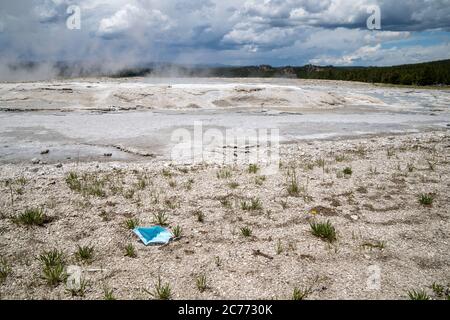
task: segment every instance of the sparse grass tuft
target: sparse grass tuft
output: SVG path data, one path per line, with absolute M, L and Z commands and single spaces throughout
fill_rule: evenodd
M 103 182 L 95 178 L 92 180 L 84 186 L 83 190 L 83 194 L 84 196 L 88 196 L 105 197 L 106 195 L 105 191 L 103 189 Z
M 57 266 L 48 267 L 44 267 L 43 270 L 43 275 L 49 285 L 53 286 L 57 286 L 57 285 L 65 280 L 67 276 L 64 270 L 64 266 L 62 265 L 55 265 Z
M 259 170 L 260 169 L 257 164 L 250 164 L 248 168 L 248 172 L 252 174 L 256 174 Z
M 171 171 L 167 169 L 163 169 L 162 171 L 162 175 L 165 177 L 169 177 L 168 178 L 172 177 L 172 175 Z
M 44 210 L 41 208 L 29 208 L 20 214 L 15 218 L 15 222 L 21 224 L 30 226 L 33 225 L 37 226 L 41 226 L 50 221 L 50 219 L 44 214 Z
M 245 227 L 241 227 L 240 230 L 243 236 L 246 237 L 250 237 L 252 234 L 252 229 L 250 227 L 246 226 Z
M 351 167 L 348 167 L 344 168 L 342 172 L 343 172 L 344 175 L 352 175 L 353 172 Z
M 172 228 L 172 232 L 175 238 L 176 239 L 177 239 L 181 238 L 182 234 L 182 228 L 178 225 Z
M 202 274 L 203 275 L 199 275 L 196 279 L 196 283 L 197 287 L 200 292 L 204 292 L 206 290 L 207 286 L 207 280 L 206 275 Z
M 123 195 L 125 199 L 132 199 L 134 197 L 135 191 L 134 189 L 129 189 L 125 191 L 124 190 Z
M 257 176 L 255 179 L 255 184 L 260 186 L 263 185 L 264 181 L 266 181 L 266 176 Z
M 201 210 L 197 210 L 194 212 L 194 216 L 196 216 L 198 222 L 199 222 L 203 223 L 204 221 L 204 214 Z
M 161 212 L 157 212 L 159 213 L 154 213 L 153 216 L 154 217 L 153 222 L 154 223 L 157 225 L 164 226 L 168 225 L 168 217 L 165 213 Z
M 436 296 L 441 297 L 444 295 L 445 291 L 445 287 L 435 282 L 431 285 L 431 288 L 436 295 Z
M 311 292 L 310 288 L 296 288 L 298 287 L 294 288 L 292 296 L 292 300 L 297 301 L 305 300 L 307 297 Z
M 53 249 L 48 251 L 44 251 L 39 255 L 38 260 L 46 267 L 50 267 L 58 265 L 65 265 L 65 256 L 63 252 L 56 249 Z
M 276 250 L 276 254 L 279 255 L 283 252 L 283 246 L 280 239 L 277 241 Z
M 81 177 L 80 178 L 76 172 L 70 172 L 66 178 L 66 182 L 70 189 L 74 191 L 79 192 L 83 194 L 83 196 L 90 196 L 105 197 L 106 193 L 103 189 L 104 185 L 104 181 L 98 179 L 97 175 L 90 175 L 86 174 Z
M 132 230 L 138 227 L 140 222 L 137 218 L 130 218 L 126 220 L 125 223 L 126 228 Z
M 175 198 L 167 198 L 169 199 L 165 199 L 164 203 L 167 207 L 168 208 L 172 210 L 176 209 L 178 206 L 178 204 Z
M 11 272 L 11 268 L 8 263 L 6 259 L 4 257 L 0 257 L 0 284 L 3 283 L 8 276 Z
M 338 162 L 344 162 L 346 159 L 345 155 L 341 154 L 340 155 L 336 155 L 335 157 L 335 161 Z
M 232 174 L 230 169 L 228 168 L 223 168 L 218 171 L 216 175 L 218 179 L 226 179 L 231 178 Z
M 146 176 L 140 176 L 139 175 L 138 180 L 136 185 L 139 190 L 144 190 L 146 188 L 148 184 L 148 180 Z
M 395 155 L 395 150 L 392 148 L 388 148 L 386 152 L 387 152 L 387 157 L 390 158 Z
M 431 194 L 421 194 L 419 197 L 419 203 L 425 206 L 431 206 L 433 202 L 434 198 L 435 197 Z
M 362 243 L 362 247 L 367 248 L 373 249 L 374 248 L 381 250 L 384 250 L 386 245 L 387 244 L 383 241 L 376 241 L 372 242 L 369 241 Z
M 136 250 L 135 249 L 133 245 L 131 244 L 127 244 L 125 247 L 125 256 L 132 258 L 136 258 L 137 256 Z
M 171 288 L 169 283 L 163 284 L 161 280 L 161 277 L 158 277 L 158 282 L 155 284 L 153 293 L 150 293 L 151 295 L 157 299 L 162 300 L 169 300 L 171 297 Z
M 239 183 L 235 182 L 231 182 L 227 185 L 232 189 L 235 189 L 239 187 Z
M 430 299 L 429 295 L 425 292 L 426 291 L 422 289 L 420 290 L 411 290 L 407 292 L 408 296 L 410 300 L 430 300 Z
M 176 180 L 171 179 L 168 183 L 171 188 L 176 188 L 177 184 Z
M 300 188 L 296 173 L 295 169 L 293 169 L 293 171 L 290 175 L 290 180 L 288 181 L 287 190 L 289 196 L 298 196 L 300 193 Z
M 325 222 L 327 223 L 319 222 L 311 222 L 310 225 L 312 234 L 315 236 L 325 240 L 331 243 L 332 242 L 336 240 L 336 233 L 335 229 L 330 222 L 330 221 Z
M 20 177 L 15 181 L 20 185 L 23 186 L 25 186 L 27 182 L 27 179 L 24 177 L 22 176 Z
M 106 286 L 104 286 L 103 289 L 104 296 L 104 300 L 116 300 L 115 296 L 114 298 L 114 293 L 113 289 L 109 288 Z
M 188 179 L 186 183 L 185 184 L 186 191 L 187 189 L 188 191 L 192 189 L 192 185 L 194 184 L 195 180 L 193 179 Z
M 71 190 L 80 192 L 81 190 L 81 181 L 80 181 L 77 173 L 75 172 L 70 172 L 66 178 L 66 182 L 69 187 Z
M 220 267 L 222 263 L 222 261 L 220 257 L 219 256 L 215 256 L 214 260 L 216 267 Z
M 78 245 L 77 250 L 75 253 L 75 257 L 76 256 L 78 260 L 83 261 L 88 263 L 92 261 L 94 253 L 94 247 L 92 246 L 82 246 Z
M 245 201 L 241 201 L 241 209 L 245 211 L 252 211 L 261 210 L 262 208 L 262 203 L 259 198 L 254 198 L 249 201 L 251 202 Z
M 228 197 L 223 197 L 220 201 L 221 205 L 225 208 L 230 209 L 232 208 L 232 203 Z
M 90 282 L 83 278 L 82 278 L 78 286 L 74 284 L 73 286 L 69 287 L 66 288 L 66 291 L 71 294 L 72 297 L 84 297 L 88 287 L 90 284 Z
M 43 275 L 49 285 L 53 286 L 57 286 L 61 282 L 65 280 L 67 276 L 64 269 L 65 265 L 65 256 L 63 252 L 55 249 L 49 251 L 45 251 L 39 255 L 38 260 L 40 260 L 43 265 Z

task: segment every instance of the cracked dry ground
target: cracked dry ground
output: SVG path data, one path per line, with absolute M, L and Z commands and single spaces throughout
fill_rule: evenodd
M 304 142 L 282 146 L 280 169 L 275 175 L 262 176 L 260 171 L 250 174 L 248 166 L 174 166 L 161 161 L 96 163 L 64 163 L 60 169 L 54 165 L 6 164 L 0 166 L 1 191 L 0 249 L 2 274 L 0 291 L 1 299 L 104 299 L 106 290 L 118 299 L 151 299 L 157 279 L 170 286 L 172 299 L 291 299 L 295 288 L 307 293 L 306 299 L 404 299 L 410 289 L 424 289 L 431 297 L 438 298 L 430 288 L 433 282 L 448 286 L 450 282 L 449 167 L 450 136 L 447 131 L 345 140 Z M 83 266 L 84 290 L 76 293 L 68 291 L 64 282 L 48 286 L 38 254 L 54 248 L 65 253 L 65 266 L 78 265 Z M 168 227 L 182 227 L 182 238 L 162 247 L 145 247 L 125 224 L 128 219 L 136 219 L 141 226 L 151 225 L 158 212 L 168 216 Z M 310 225 L 312 221 L 321 222 L 330 221 L 337 233 L 337 240 L 330 243 L 312 235 Z M 16 219 L 27 209 L 42 208 L 46 217 L 40 226 L 25 226 Z M 82 262 L 74 256 L 78 245 L 94 247 L 93 256 L 90 262 Z M 135 248 L 136 258 L 125 256 L 125 248 L 129 243 Z M 206 290 L 198 290 L 196 278 L 206 276 Z M 289 195 L 288 186 L 294 179 L 298 184 L 298 193 Z M 433 199 L 430 205 L 421 204 L 419 198 L 425 195 Z M 351 168 L 351 174 L 344 174 L 344 168 Z M 252 233 L 245 238 L 244 230 Z

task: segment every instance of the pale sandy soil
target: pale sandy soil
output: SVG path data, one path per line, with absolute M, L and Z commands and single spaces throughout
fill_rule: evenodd
M 81 264 L 73 257 L 77 245 L 94 245 L 94 259 L 83 274 L 90 281 L 83 299 L 104 299 L 103 286 L 111 288 L 118 299 L 148 299 L 158 276 L 171 286 L 173 299 L 290 299 L 295 287 L 303 288 L 312 285 L 311 299 L 405 299 L 408 290 L 424 288 L 434 298 L 430 287 L 433 282 L 448 286 L 450 282 L 450 211 L 449 207 L 450 165 L 450 136 L 447 130 L 426 133 L 342 140 L 301 142 L 282 146 L 280 171 L 263 179 L 247 171 L 247 166 L 230 166 L 231 178 L 218 179 L 218 166 L 172 166 L 167 162 L 148 159 L 138 162 L 66 162 L 59 168 L 54 165 L 6 164 L 0 166 L 0 253 L 12 270 L 0 286 L 1 299 L 73 299 L 63 284 L 54 287 L 48 286 L 42 276 L 42 266 L 36 258 L 43 250 L 57 248 L 65 252 L 68 264 Z M 153 213 L 164 212 L 169 216 L 169 227 L 182 226 L 183 238 L 163 247 L 145 247 L 130 230 L 125 228 L 125 221 L 131 217 L 138 218 L 143 226 L 152 225 Z M 104 197 L 86 196 L 70 189 L 65 180 L 70 171 L 94 175 L 103 181 Z M 28 208 L 42 206 L 53 221 L 41 227 L 26 227 L 15 223 L 12 219 Z M 324 221 L 329 220 L 337 230 L 337 241 L 331 244 L 311 235 L 309 223 L 313 220 Z M 295 167 L 301 189 L 299 196 L 289 196 L 286 191 L 288 170 Z M 241 201 L 259 197 L 263 209 L 252 211 L 241 210 Z M 202 293 L 196 288 L 196 276 L 206 274 L 208 288 Z M 433 194 L 434 200 L 430 207 L 419 204 L 419 194 Z M 132 243 L 137 251 L 137 258 L 124 257 L 124 245 Z M 368 287 L 368 281 L 373 278 L 374 270 L 380 270 L 380 288 Z M 250 227 L 254 234 L 245 238 L 239 229 L 244 226 Z M 194 214 L 200 210 L 204 215 L 204 222 L 199 222 Z M 352 167 L 352 176 L 343 176 L 342 169 Z M 138 177 L 146 180 L 146 186 L 137 186 Z M 236 182 L 240 185 L 232 190 L 230 182 Z M 254 255 L 256 249 L 268 256 Z M 11 188 L 6 185 L 8 180 L 14 181 Z M 384 248 L 369 247 L 378 243 Z
M 0 111 L 93 111 L 102 112 L 140 110 L 234 110 L 243 108 L 247 111 L 262 109 L 289 112 L 313 112 L 354 108 L 359 109 L 368 106 L 386 110 L 401 107 L 403 111 L 412 111 L 424 105 L 433 106 L 432 112 L 440 112 L 447 108 L 450 101 L 450 92 L 446 90 L 427 90 L 416 88 L 388 88 L 353 82 L 296 79 L 222 78 L 124 78 L 120 79 L 100 78 L 82 78 L 80 79 L 9 83 L 0 83 Z
M 29 111 L 59 110 L 68 111 L 82 110 L 87 111 L 153 110 L 234 109 L 238 108 L 257 109 L 264 107 L 277 110 L 308 110 L 333 109 L 354 104 L 384 104 L 381 100 L 362 93 L 368 86 L 363 84 L 316 81 L 312 80 L 262 79 L 218 79 L 212 78 L 200 79 L 164 79 L 142 78 L 120 79 L 95 79 L 87 79 L 17 83 L 0 83 L 0 110 Z M 346 92 L 332 90 L 343 86 L 359 88 L 360 92 Z

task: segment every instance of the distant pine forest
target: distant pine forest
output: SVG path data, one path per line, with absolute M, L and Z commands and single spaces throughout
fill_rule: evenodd
M 427 86 L 439 86 L 450 85 L 450 60 L 444 60 L 432 62 L 385 67 L 346 67 L 320 66 L 308 65 L 300 67 L 273 67 L 269 65 L 234 67 L 227 66 L 211 67 L 201 67 L 197 66 L 193 67 L 179 66 L 167 64 L 143 68 L 126 69 L 114 74 L 115 77 L 127 77 L 153 75 L 171 75 L 175 74 L 190 77 L 198 76 L 211 77 L 254 77 L 269 78 L 274 77 L 308 79 L 316 79 L 339 80 L 402 85 Z

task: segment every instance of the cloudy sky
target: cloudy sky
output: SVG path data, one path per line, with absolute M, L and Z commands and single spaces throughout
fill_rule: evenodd
M 450 58 L 450 0 L 239 0 L 17 0 L 0 0 L 0 55 L 2 63 L 6 61 L 85 61 L 110 63 L 117 66 L 141 62 L 171 62 L 183 64 L 216 64 L 239 65 L 259 64 L 286 65 L 323 64 L 344 65 L 392 65 Z M 81 13 L 81 30 L 69 30 L 66 25 L 69 15 L 66 10 L 72 5 L 78 5 Z M 368 30 L 366 21 L 371 14 L 368 9 L 377 4 L 381 14 L 381 30 Z

